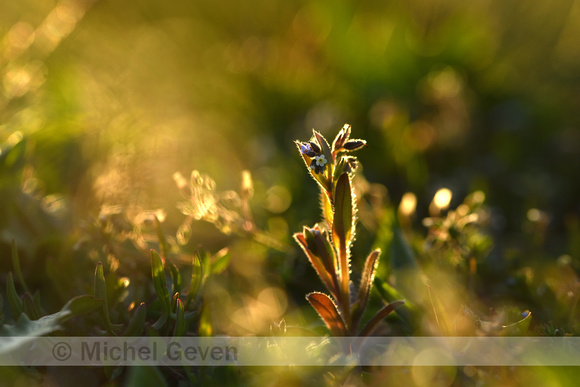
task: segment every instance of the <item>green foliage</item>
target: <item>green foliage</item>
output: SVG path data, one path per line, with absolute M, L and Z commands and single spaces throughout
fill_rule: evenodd
M 58 330 L 62 329 L 64 323 L 74 317 L 89 313 L 102 307 L 104 301 L 89 295 L 74 297 L 58 312 L 53 314 L 44 316 L 36 320 L 30 320 L 26 314 L 22 314 L 18 319 L 16 319 L 14 324 L 4 324 L 0 329 L 0 336 L 4 336 L 15 337 L 12 343 L 5 346 L 0 350 L 8 352 L 13 346 L 17 346 L 33 337 L 46 335 Z
M 405 2 L 251 2 L 232 5 L 226 2 L 164 2 L 145 0 L 136 5 L 124 2 L 6 2 L 0 18 L 0 293 L 0 332 L 4 335 L 210 335 L 325 334 L 304 294 L 333 334 L 415 335 L 578 335 L 579 326 L 580 233 L 578 159 L 580 148 L 578 88 L 578 9 L 569 0 L 548 6 L 540 2 Z M 34 369 L 0 370 L 2 384 L 53 384 L 80 375 L 101 385 L 184 384 L 222 385 L 266 382 L 279 385 L 384 384 L 532 384 L 545 379 L 564 386 L 578 379 L 573 371 L 538 367 L 534 370 L 463 369 L 429 374 L 410 371 L 194 369 L 112 368 L 82 372 L 62 369 L 63 379 L 54 378 L 54 370 Z M 302 175 L 289 140 L 311 127 L 317 128 L 302 155 L 309 172 Z M 323 137 L 343 122 L 351 122 L 368 142 L 351 138 L 349 125 L 330 143 Z M 429 201 L 442 186 L 455 196 L 444 206 Z M 323 218 L 312 227 L 303 227 L 320 205 Z M 363 172 L 351 152 L 365 147 Z M 301 249 L 293 249 L 290 230 L 303 230 L 294 236 Z M 311 177 L 321 193 L 312 195 Z M 187 177 L 174 172 L 196 170 Z

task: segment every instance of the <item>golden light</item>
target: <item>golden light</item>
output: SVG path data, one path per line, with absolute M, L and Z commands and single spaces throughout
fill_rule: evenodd
M 446 188 L 443 188 L 438 190 L 434 196 L 433 200 L 433 204 L 440 210 L 446 209 L 449 205 L 452 197 L 452 191 Z
M 402 215 L 406 216 L 410 216 L 414 213 L 416 209 L 417 201 L 416 195 L 410 192 L 408 192 L 403 195 L 399 207 L 399 211 Z
M 542 216 L 542 215 L 541 211 L 535 208 L 534 208 L 527 210 L 527 217 L 529 221 L 533 222 L 537 222 L 541 220 Z

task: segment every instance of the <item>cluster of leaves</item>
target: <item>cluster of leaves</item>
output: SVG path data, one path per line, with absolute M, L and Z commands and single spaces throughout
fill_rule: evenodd
M 173 336 L 195 335 L 208 336 L 213 333 L 207 303 L 203 295 L 208 277 L 224 270 L 229 259 L 225 251 L 214 256 L 194 254 L 190 267 L 179 268 L 169 259 L 166 240 L 161 230 L 160 223 L 155 221 L 160 237 L 161 256 L 156 250 L 150 250 L 151 279 L 144 284 L 124 278 L 120 279 L 112 272 L 106 277 L 103 263 L 98 262 L 94 274 L 93 293 L 78 296 L 71 299 L 56 313 L 48 314 L 42 304 L 40 291 L 32 292 L 23 275 L 16 243 L 12 243 L 12 264 L 15 275 L 9 271 L 6 282 L 6 292 L 8 303 L 8 315 L 0 314 L 0 335 L 14 338 L 1 352 L 23 344 L 32 337 L 47 335 L 63 335 L 80 334 L 94 336 Z M 119 379 L 123 373 L 122 367 L 105 367 L 103 377 L 107 380 Z M 194 368 L 185 367 L 180 370 L 172 370 L 173 375 L 178 374 L 192 382 L 198 380 Z M 82 317 L 83 321 L 76 321 L 75 326 L 66 323 L 74 317 Z M 16 291 L 18 282 L 23 292 Z M 133 374 L 131 378 L 139 378 L 141 374 Z M 138 302 L 140 294 L 146 301 Z M 2 310 L 2 297 L 0 297 L 0 313 Z M 79 325 L 85 327 L 78 332 Z M 165 380 L 155 372 L 156 377 Z
M 338 134 L 330 147 L 327 141 L 320 133 L 313 131 L 313 137 L 307 142 L 296 142 L 310 173 L 319 185 L 324 221 L 311 228 L 305 226 L 301 233 L 296 233 L 294 237 L 306 255 L 330 294 L 314 292 L 307 295 L 307 299 L 316 310 L 333 334 L 339 336 L 370 335 L 381 321 L 397 307 L 405 303 L 401 301 L 393 302 L 385 306 L 358 332 L 360 322 L 367 305 L 376 270 L 379 262 L 380 250 L 375 250 L 370 253 L 364 265 L 364 269 L 356 297 L 351 297 L 350 265 L 351 259 L 351 245 L 354 240 L 357 219 L 355 198 L 351 181 L 351 176 L 357 167 L 357 159 L 344 153 L 359 149 L 366 145 L 365 140 L 350 140 L 351 126 L 346 124 Z

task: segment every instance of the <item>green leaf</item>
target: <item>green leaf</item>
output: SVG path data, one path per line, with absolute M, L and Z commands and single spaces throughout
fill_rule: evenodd
M 350 179 L 348 173 L 343 173 L 338 179 L 335 190 L 334 201 L 334 209 L 335 207 L 333 226 L 333 241 L 337 249 L 340 251 L 342 244 L 347 245 L 351 242 L 353 227 L 355 222 L 354 215 L 353 197 L 352 192 Z
M 0 148 L 0 176 L 4 179 L 8 178 L 15 179 L 19 179 L 21 171 L 25 164 L 26 146 L 26 139 L 22 139 L 22 140 L 12 145 L 1 144 L 2 148 Z
M 365 326 L 361 331 L 360 336 L 370 336 L 378 326 L 383 319 L 385 318 L 393 311 L 398 307 L 405 304 L 405 301 L 395 301 L 383 307 Z
M 170 309 L 174 311 L 177 305 L 177 300 L 179 300 L 179 294 L 177 293 L 173 295 L 172 300 L 170 305 Z
M 521 336 L 526 334 L 530 324 L 532 316 L 532 313 L 527 313 L 526 317 L 515 323 L 504 326 L 500 332 L 501 336 Z
M 170 306 L 171 300 L 168 292 L 163 264 L 161 258 L 155 250 L 151 250 L 152 258 L 152 276 L 155 290 L 161 304 L 162 312 L 160 318 L 151 326 L 156 330 L 160 329 L 166 322 L 170 314 Z
M 29 293 L 25 293 L 22 297 L 23 308 L 23 312 L 32 320 L 38 320 L 40 316 L 38 310 L 37 310 L 33 299 L 30 295 Z
M 320 194 L 321 202 L 321 206 L 324 218 L 329 228 L 333 223 L 334 219 L 334 210 L 331 202 L 330 199 L 327 194 L 326 191 L 322 190 Z
M 156 231 L 159 241 L 159 243 L 161 251 L 161 255 L 166 259 L 168 258 L 169 249 L 169 245 L 161 227 L 161 224 L 157 216 L 154 216 L 155 222 Z
M 210 274 L 219 274 L 223 272 L 227 267 L 229 263 L 230 259 L 229 249 L 225 248 L 217 252 L 211 259 L 211 267 Z
M 338 253 L 338 257 L 340 277 L 340 289 L 341 297 L 337 298 L 342 306 L 346 321 L 349 321 L 350 310 L 350 289 L 349 285 L 350 279 L 350 253 L 349 248 L 352 237 L 355 220 L 350 179 L 348 173 L 343 173 L 337 181 L 334 198 L 334 208 L 335 210 L 332 231 L 332 239 Z
M 346 336 L 348 333 L 348 329 L 336 305 L 328 295 L 318 292 L 314 292 L 307 295 L 306 298 L 318 313 L 330 330 L 335 336 Z
M 399 226 L 395 224 L 392 228 L 393 236 L 390 247 L 390 252 L 392 267 L 395 270 L 399 269 L 416 268 L 417 264 L 411 247 L 404 237 L 401 230 Z
M 101 262 L 98 262 L 95 272 L 94 279 L 94 295 L 95 297 L 103 300 L 103 305 L 100 314 L 106 329 L 110 333 L 114 334 L 114 330 L 122 327 L 122 325 L 117 325 L 112 323 L 109 316 L 107 296 L 107 288 L 105 279 L 103 266 Z
M 23 305 L 21 300 L 17 293 L 13 279 L 12 273 L 9 272 L 7 277 L 6 284 L 6 288 L 8 300 L 11 308 L 13 319 L 15 320 L 19 318 L 23 311 Z
M 211 313 L 208 307 L 204 304 L 202 308 L 199 325 L 199 328 L 198 332 L 199 336 L 202 336 L 207 337 L 212 336 L 213 332 L 213 330 L 211 322 Z
M 353 308 L 353 323 L 356 327 L 363 314 L 368 302 L 370 292 L 373 282 L 376 270 L 378 266 L 380 254 L 381 252 L 379 248 L 370 253 L 365 262 L 364 270 L 363 271 L 357 297 L 356 308 Z
M 146 318 L 146 312 L 147 312 L 145 303 L 141 303 L 135 310 L 127 328 L 123 334 L 125 336 L 139 336 L 143 330 L 145 324 Z
M 16 277 L 23 287 L 26 293 L 31 293 L 26 283 L 22 274 L 19 256 L 15 241 L 13 239 L 12 242 L 12 247 L 11 245 L 12 253 L 12 262 L 14 270 Z
M 194 298 L 197 294 L 202 284 L 203 277 L 204 273 L 201 259 L 198 252 L 195 251 L 193 256 L 192 263 L 192 274 L 188 296 L 190 298 Z
M 186 319 L 185 321 L 184 312 L 184 306 L 181 300 L 178 297 L 176 304 L 175 312 L 176 314 L 176 321 L 174 330 L 173 335 L 175 337 L 184 336 L 186 332 L 187 328 Z
M 156 386 L 163 387 L 168 385 L 160 370 L 156 366 L 151 367 L 137 366 L 129 367 L 129 371 L 127 381 L 123 384 L 128 387 Z
M 165 260 L 167 266 L 169 267 L 172 279 L 172 294 L 175 294 L 181 292 L 182 284 L 182 278 L 178 268 L 177 267 L 172 261 L 167 258 Z
M 92 296 L 88 295 L 81 295 L 83 296 L 78 296 L 72 299 L 61 309 L 59 318 L 61 318 L 63 322 L 73 317 L 87 313 L 97 309 L 104 304 L 104 300 L 96 298 Z M 45 318 L 50 316 L 44 316 L 41 320 Z
M 388 303 L 407 298 L 387 282 L 376 276 L 374 279 L 375 288 L 383 300 Z M 420 315 L 419 310 L 415 304 L 405 299 L 405 305 L 401 307 L 397 308 L 396 312 L 403 320 L 407 325 L 412 324 L 419 319 Z

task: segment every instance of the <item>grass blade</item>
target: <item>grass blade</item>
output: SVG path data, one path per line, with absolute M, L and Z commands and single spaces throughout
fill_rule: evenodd
M 172 279 L 172 294 L 175 294 L 181 292 L 182 286 L 182 278 L 178 268 L 177 267 L 172 261 L 166 258 L 165 260 L 166 264 L 169 268 Z
M 170 305 L 171 301 L 167 287 L 165 273 L 161 258 L 155 250 L 151 250 L 152 258 L 152 275 L 155 291 L 159 299 L 161 306 L 161 315 L 157 321 L 151 326 L 156 330 L 160 329 L 166 322 L 170 314 Z
M 12 240 L 11 248 L 12 252 L 12 262 L 14 270 L 16 277 L 23 287 L 25 291 L 26 292 L 31 294 L 31 293 L 26 283 L 22 274 L 21 268 L 18 251 L 14 240 Z
M 195 251 L 193 256 L 192 265 L 192 274 L 189 295 L 195 297 L 201 287 L 204 273 L 203 268 L 202 261 L 197 251 Z
M 13 279 L 12 273 L 10 271 L 7 277 L 6 284 L 6 288 L 8 300 L 11 308 L 13 320 L 17 320 L 20 315 L 22 314 L 23 310 L 23 306 L 22 301 L 18 295 L 15 286 Z
M 102 307 L 100 311 L 101 318 L 102 318 L 106 328 L 108 332 L 114 334 L 114 330 L 123 327 L 120 325 L 112 324 L 110 318 L 108 309 L 107 290 L 103 266 L 101 262 L 98 262 L 95 272 L 94 279 L 94 296 L 98 299 L 102 299 L 103 301 Z
M 175 337 L 184 336 L 186 332 L 187 328 L 186 321 L 184 315 L 184 306 L 181 300 L 178 298 L 176 302 L 176 306 L 175 310 L 176 316 L 176 321 L 174 330 L 173 335 Z

